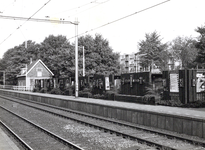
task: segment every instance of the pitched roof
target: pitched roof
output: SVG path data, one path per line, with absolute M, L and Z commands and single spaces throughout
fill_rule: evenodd
M 40 62 L 51 74 L 53 77 L 54 75 L 48 67 L 39 59 L 40 60 L 33 61 L 31 64 L 27 65 L 27 71 L 24 73 L 20 75 L 17 76 L 26 76 L 36 65 L 37 64 Z
M 38 61 L 37 59 L 36 61 L 34 61 L 28 65 L 27 66 L 27 70 L 29 71 Z

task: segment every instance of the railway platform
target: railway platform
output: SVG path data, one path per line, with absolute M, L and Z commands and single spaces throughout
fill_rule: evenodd
M 48 104 L 66 108 L 84 112 L 104 117 L 111 118 L 128 122 L 132 123 L 160 129 L 179 133 L 199 137 L 205 139 L 205 113 L 204 109 L 194 109 L 173 107 L 152 105 L 148 105 L 132 103 L 115 101 L 104 100 L 87 98 L 75 98 L 74 96 L 52 95 L 54 94 L 36 93 L 24 91 L 1 90 L 0 88 L 0 94 L 3 95 L 13 97 L 17 97 L 30 100 Z
M 11 137 L 8 137 L 6 133 L 0 128 L 0 150 L 20 150 L 16 145 L 10 138 Z

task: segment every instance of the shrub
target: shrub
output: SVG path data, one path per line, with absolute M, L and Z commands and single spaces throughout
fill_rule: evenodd
M 128 102 L 135 103 L 142 103 L 142 96 L 129 95 L 119 94 L 115 94 L 115 100 L 118 101 Z
M 156 103 L 159 105 L 170 106 L 176 107 L 191 108 L 204 108 L 205 106 L 205 101 L 196 101 L 185 104 L 182 104 L 180 100 L 160 100 L 162 101 Z
M 92 98 L 92 93 L 91 92 L 92 90 L 91 89 L 86 87 L 87 88 L 85 88 L 81 91 L 79 91 L 79 96 L 81 97 Z
M 68 85 L 70 86 L 66 86 L 64 90 L 62 92 L 63 95 L 67 95 L 72 96 L 73 95 L 75 90 L 75 86 L 73 85 Z
M 159 88 L 156 92 L 153 88 L 153 85 L 151 83 L 147 83 L 145 87 L 145 94 L 142 98 L 142 103 L 147 104 L 153 104 L 158 103 L 161 99 L 161 94 L 162 88 Z
M 43 87 L 40 91 L 40 93 L 47 93 L 47 90 L 44 88 Z
M 177 107 L 181 107 L 183 104 L 178 100 L 161 100 L 155 103 L 158 105 L 170 106 Z
M 142 97 L 142 103 L 145 104 L 150 104 L 155 105 L 155 95 L 146 95 Z
M 90 92 L 90 94 L 92 90 L 89 88 L 85 88 L 84 87 L 83 92 Z
M 104 95 L 96 94 L 92 96 L 94 97 L 92 98 L 99 99 L 105 99 L 105 96 Z
M 36 86 L 33 90 L 33 92 L 39 92 L 39 88 L 37 87 Z
M 63 91 L 63 95 L 69 95 L 69 89 L 67 88 Z
M 67 88 L 63 91 L 63 95 L 67 95 L 72 96 L 73 94 L 73 90 L 71 88 Z
M 195 101 L 187 104 L 183 104 L 182 107 L 191 108 L 200 108 L 205 107 L 205 101 Z
M 62 94 L 62 91 L 58 88 L 54 88 L 49 92 L 52 94 L 58 94 L 58 95 Z
M 91 98 L 92 96 L 93 95 L 89 92 L 79 91 L 79 96 L 82 97 Z
M 117 93 L 116 91 L 106 91 L 104 95 L 104 98 L 108 100 L 114 100 L 115 96 Z

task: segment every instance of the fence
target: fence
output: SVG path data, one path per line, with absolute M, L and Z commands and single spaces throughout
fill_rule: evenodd
M 205 70 L 192 70 L 184 69 L 186 70 L 170 71 L 163 71 L 163 87 L 164 85 L 163 98 L 165 100 L 179 100 L 184 104 L 196 101 L 198 100 L 203 101 L 205 100 Z
M 0 85 L 0 88 L 3 89 L 13 89 L 13 85 Z
M 198 100 L 205 101 L 205 92 L 198 92 L 196 96 L 196 100 Z
M 33 87 L 19 86 L 13 86 L 13 90 L 24 91 L 33 91 Z
M 148 85 L 150 82 L 151 81 L 150 76 L 151 75 L 150 72 L 141 72 L 139 73 L 134 73 L 122 74 L 121 77 L 121 94 L 129 95 L 144 96 L 146 92 L 146 91 L 145 87 L 148 86 Z

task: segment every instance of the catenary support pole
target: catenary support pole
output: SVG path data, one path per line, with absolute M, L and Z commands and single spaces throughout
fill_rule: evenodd
M 5 71 L 3 71 L 3 84 L 5 87 Z
M 78 22 L 77 17 L 75 23 L 76 23 L 75 26 L 75 98 L 78 98 Z
M 85 58 L 84 49 L 84 45 L 83 47 L 83 78 L 85 75 Z

